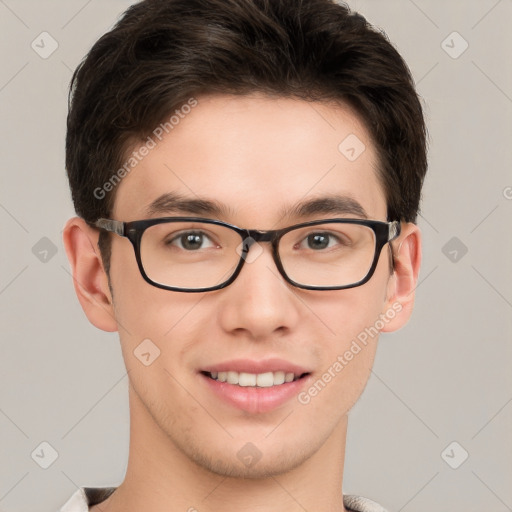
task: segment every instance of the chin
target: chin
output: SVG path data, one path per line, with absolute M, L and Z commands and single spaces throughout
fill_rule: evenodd
M 262 459 L 249 466 L 242 463 L 237 459 L 233 460 L 217 460 L 203 468 L 213 473 L 223 477 L 250 479 L 258 480 L 267 478 L 276 477 L 289 472 L 302 464 L 308 457 L 305 456 L 301 457 L 295 456 L 292 460 L 289 456 L 287 460 L 277 459 L 263 461 Z
M 258 449 L 258 441 L 245 443 L 234 453 L 230 453 L 226 450 L 217 454 L 209 454 L 199 450 L 197 446 L 188 445 L 185 454 L 200 467 L 210 472 L 223 477 L 250 479 L 259 479 L 275 477 L 289 472 L 302 464 L 316 452 L 315 448 L 306 451 L 303 446 L 294 447 L 288 445 L 276 447 L 273 453 L 268 453 L 269 448 Z

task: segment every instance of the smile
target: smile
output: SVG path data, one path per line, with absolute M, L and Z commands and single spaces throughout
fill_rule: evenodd
M 223 371 L 219 372 L 202 372 L 212 379 L 221 382 L 227 382 L 228 384 L 237 385 L 243 387 L 267 387 L 278 386 L 283 384 L 292 382 L 299 379 L 303 376 L 307 375 L 307 373 L 297 374 L 290 372 L 280 371 L 260 373 L 253 373 L 230 371 Z

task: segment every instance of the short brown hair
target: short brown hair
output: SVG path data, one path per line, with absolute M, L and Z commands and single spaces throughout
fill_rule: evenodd
M 330 0 L 145 0 L 131 6 L 111 30 L 100 38 L 74 72 L 70 87 L 66 145 L 66 166 L 76 213 L 89 222 L 111 215 L 116 188 L 101 198 L 94 191 L 106 184 L 123 162 L 131 145 L 142 141 L 176 109 L 192 98 L 207 94 L 244 94 L 261 92 L 274 96 L 291 97 L 312 101 L 340 101 L 354 107 L 371 134 L 380 162 L 379 175 L 386 194 L 388 220 L 416 221 L 422 186 L 427 167 L 426 130 L 421 104 L 407 65 L 382 31 L 375 29 L 359 14 L 351 11 L 347 5 Z M 102 234 L 100 246 L 107 273 L 110 256 L 108 237 Z

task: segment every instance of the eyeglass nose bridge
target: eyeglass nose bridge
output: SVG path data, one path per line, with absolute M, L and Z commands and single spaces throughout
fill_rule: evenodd
M 280 258 L 278 250 L 278 243 L 283 231 L 279 230 L 272 230 L 266 231 L 245 229 L 243 235 L 243 247 L 240 256 L 240 262 L 238 268 L 233 277 L 233 280 L 237 278 L 245 263 L 251 263 L 251 260 L 248 261 L 248 257 L 250 249 L 255 243 L 264 242 L 270 242 L 272 247 L 272 257 L 279 273 L 285 281 L 293 284 L 287 276 Z
M 276 241 L 280 232 L 279 230 L 270 230 L 266 231 L 246 229 L 245 233 L 256 242 L 272 242 Z
M 261 230 L 252 230 L 246 229 L 244 231 L 243 242 L 243 246 L 242 253 L 248 253 L 251 247 L 254 243 L 265 242 L 271 242 L 273 250 L 273 255 L 274 259 L 278 265 L 279 268 L 280 264 L 277 250 L 278 242 L 280 231 L 276 230 L 263 231 Z M 242 254 L 242 258 L 245 259 L 245 258 Z

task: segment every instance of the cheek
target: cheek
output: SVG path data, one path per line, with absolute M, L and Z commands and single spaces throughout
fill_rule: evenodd
M 318 412 L 324 407 L 335 415 L 344 414 L 352 407 L 361 394 L 370 376 L 376 352 L 379 334 L 382 327 L 382 309 L 385 302 L 386 288 L 389 277 L 387 259 L 383 257 L 372 279 L 363 286 L 351 289 L 329 292 L 322 296 L 317 296 L 315 301 L 309 304 L 312 311 L 316 312 L 324 325 L 325 335 L 320 337 L 320 345 L 319 350 L 322 355 L 322 367 L 311 387 L 305 392 L 303 403 L 316 401 L 320 406 Z M 315 397 L 322 395 L 321 400 Z
M 192 341 L 198 339 L 194 334 L 194 328 L 212 320 L 207 318 L 207 312 L 202 312 L 201 308 L 197 306 L 204 294 L 189 294 L 169 291 L 152 286 L 144 280 L 138 268 L 133 250 L 119 250 L 112 259 L 111 272 L 115 314 L 118 325 L 123 357 L 128 370 L 133 370 L 132 376 L 144 371 L 144 381 L 150 373 L 157 383 L 163 378 L 162 384 L 167 387 L 171 384 L 167 382 L 168 374 L 154 374 L 157 368 L 166 369 L 172 374 L 182 370 L 187 354 L 190 350 Z
M 357 338 L 359 334 L 376 325 L 380 327 L 378 321 L 383 310 L 386 299 L 388 282 L 390 277 L 387 258 L 382 258 L 373 276 L 368 282 L 361 286 L 344 290 L 328 292 L 312 297 L 308 300 L 309 309 L 314 312 L 323 325 L 325 335 L 321 337 L 325 340 L 323 348 L 325 353 L 339 352 L 348 349 L 352 340 Z
M 157 361 L 156 356 L 161 357 L 161 352 L 166 345 L 164 341 L 164 334 L 172 325 L 172 318 L 168 318 L 163 314 L 163 304 L 158 292 L 165 292 L 154 287 L 145 281 L 139 271 L 133 249 L 129 244 L 113 248 L 111 264 L 111 281 L 113 292 L 113 302 L 115 315 L 118 327 L 124 361 L 128 370 L 133 371 L 132 375 L 144 370 L 148 373 L 154 371 L 154 363 L 146 369 L 145 364 L 149 361 Z M 168 317 L 173 308 L 168 308 Z
M 138 267 L 133 248 L 128 240 L 121 240 L 117 247 L 113 247 L 111 265 L 111 279 L 115 312 L 121 333 L 125 339 L 132 336 L 140 341 L 144 338 L 161 338 L 177 321 L 176 317 L 184 314 L 182 302 L 183 297 L 176 293 L 160 289 L 145 281 Z

